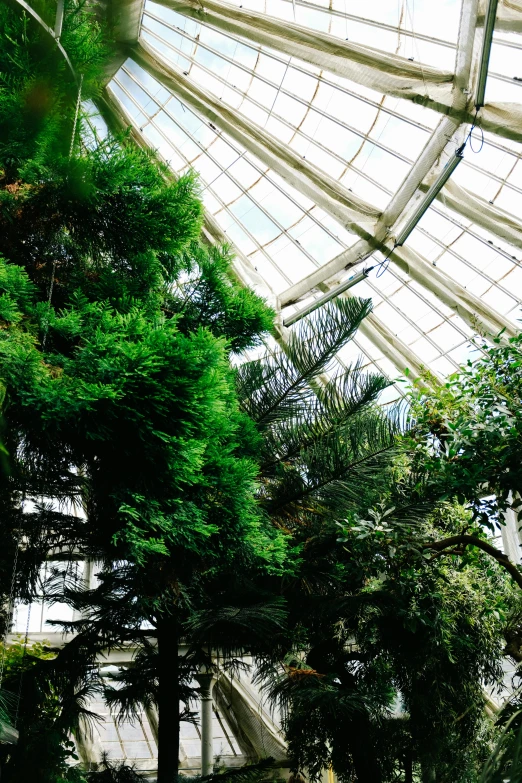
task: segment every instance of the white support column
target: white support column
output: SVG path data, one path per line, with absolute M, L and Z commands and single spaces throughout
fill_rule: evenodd
M 520 524 L 518 520 L 517 515 L 513 509 L 509 508 L 504 514 L 505 523 L 501 529 L 503 548 L 506 554 L 512 562 L 518 564 L 522 563 L 522 559 L 521 536 L 519 530 Z M 509 502 L 513 502 L 510 494 Z
M 201 736 L 201 773 L 203 777 L 212 774 L 213 770 L 213 702 L 212 691 L 215 681 L 213 673 L 204 671 L 202 666 L 202 670 L 197 676 L 197 681 L 199 682 L 201 690 L 201 722 L 200 726 Z

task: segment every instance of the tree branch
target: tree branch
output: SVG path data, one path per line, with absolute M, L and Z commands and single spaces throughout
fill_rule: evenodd
M 522 571 L 513 563 L 509 559 L 503 552 L 490 544 L 486 541 L 474 535 L 463 534 L 447 538 L 440 541 L 428 542 L 423 545 L 423 549 L 430 549 L 441 553 L 447 549 L 451 549 L 460 545 L 469 545 L 477 547 L 495 559 L 511 576 L 522 590 Z

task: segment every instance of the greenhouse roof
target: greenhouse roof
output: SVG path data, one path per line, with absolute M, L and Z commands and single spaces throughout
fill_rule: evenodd
M 370 364 L 394 378 L 408 368 L 414 378 L 426 367 L 443 378 L 469 357 L 473 335 L 517 332 L 522 291 L 522 0 L 498 0 L 484 107 L 474 110 L 489 3 L 476 0 L 399 0 L 395 3 L 378 0 L 177 0 L 113 0 L 122 57 L 114 65 L 104 96 L 104 113 L 131 127 L 137 140 L 158 150 L 177 175 L 191 167 L 199 173 L 206 214 L 205 231 L 210 240 L 230 242 L 237 253 L 236 272 L 277 306 L 282 322 L 362 269 L 374 269 L 345 295 L 371 296 L 375 309 L 340 359 L 341 363 L 361 353 Z M 399 234 L 449 160 L 467 139 L 463 160 L 401 247 L 394 247 Z

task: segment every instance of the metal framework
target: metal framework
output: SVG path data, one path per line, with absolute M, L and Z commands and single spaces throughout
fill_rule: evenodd
M 272 16 L 264 13 L 260 0 L 248 0 L 252 8 L 217 0 L 100 0 L 99 9 L 111 23 L 117 47 L 98 108 L 109 127 L 129 128 L 137 145 L 154 147 L 175 176 L 192 166 L 200 173 L 206 210 L 203 234 L 207 242 L 233 245 L 235 275 L 267 298 L 278 314 L 278 339 L 284 344 L 292 324 L 333 296 L 371 295 L 376 310 L 363 322 L 353 343 L 337 359 L 342 369 L 361 352 L 369 365 L 392 376 L 408 369 L 411 378 L 422 380 L 428 367 L 435 381 L 458 369 L 473 335 L 515 334 L 522 287 L 522 78 L 508 74 L 502 54 L 522 51 L 522 0 L 497 1 L 490 76 L 511 99 L 490 100 L 476 117 L 473 103 L 483 86 L 484 22 L 493 18 L 487 0 L 461 0 L 458 35 L 452 40 L 302 0 L 271 0 Z M 246 683 L 227 681 L 225 674 L 203 700 L 204 723 L 209 727 L 213 716 L 238 763 L 262 749 L 283 762 L 286 752 L 274 721 Z M 379 33 L 455 54 L 452 70 L 339 37 L 337 21 Z M 482 154 L 473 160 L 468 151 L 456 177 L 446 183 L 402 248 L 396 242 L 455 152 L 468 138 L 470 123 L 478 121 L 485 134 Z M 87 763 L 99 759 L 101 742 L 120 744 L 123 754 L 131 741 L 107 714 L 105 739 L 91 741 L 87 732 L 80 752 Z M 184 767 L 211 770 L 211 735 L 207 732 L 192 739 L 201 752 L 183 757 Z M 45 29 L 73 70 L 60 41 L 65 3 L 58 0 L 54 30 L 47 26 L 25 0 L 17 0 Z M 153 768 L 155 715 L 142 715 L 141 730 L 146 769 Z M 131 649 L 113 653 L 104 665 L 127 665 L 134 654 Z M 303 24 L 310 16 L 328 21 L 328 30 Z M 241 749 L 225 726 L 242 726 Z M 503 542 L 516 560 L 518 539 Z M 44 603 L 42 599 L 39 631 L 43 631 Z
M 361 333 L 360 349 L 382 369 L 408 369 L 416 377 L 426 365 L 442 376 L 458 367 L 473 334 L 516 333 L 516 312 L 522 293 L 519 286 L 522 240 L 521 211 L 510 208 L 511 202 L 522 205 L 522 107 L 515 79 L 503 69 L 500 53 L 522 49 L 522 42 L 498 33 L 522 32 L 521 0 L 498 1 L 491 78 L 516 95 L 512 101 L 488 100 L 477 118 L 485 137 L 483 158 L 466 153 L 462 177 L 448 181 L 405 247 L 393 245 L 454 151 L 466 139 L 473 118 L 487 4 L 481 0 L 462 0 L 456 40 L 300 0 L 278 0 L 266 14 L 259 0 L 250 0 L 249 6 L 217 0 L 111 0 L 121 52 L 107 77 L 103 111 L 110 121 L 132 126 L 136 141 L 156 147 L 177 173 L 190 166 L 200 171 L 207 214 L 205 233 L 208 240 L 233 244 L 237 252 L 236 275 L 276 303 L 282 322 L 292 323 L 296 312 L 313 309 L 315 300 L 343 288 L 348 278 L 388 256 L 390 267 L 380 280 L 371 275 L 354 292 L 373 297 L 376 311 Z M 340 37 L 339 20 L 401 39 L 456 54 L 453 70 Z M 412 150 L 385 131 L 390 124 L 411 130 Z M 337 101 L 352 110 L 339 112 Z M 371 164 L 382 157 L 381 169 Z

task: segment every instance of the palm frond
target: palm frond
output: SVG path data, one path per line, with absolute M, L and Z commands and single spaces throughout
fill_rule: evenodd
M 187 631 L 193 645 L 204 644 L 216 649 L 226 658 L 232 658 L 239 650 L 255 652 L 273 642 L 274 638 L 281 633 L 286 615 L 286 609 L 282 599 L 274 598 L 264 603 L 247 603 L 236 600 L 233 604 L 223 596 L 217 595 L 213 603 L 205 609 L 193 613 L 187 625 Z
M 16 695 L 5 689 L 0 689 L 0 744 L 16 744 L 18 741 L 18 732 L 13 725 L 11 716 L 14 712 L 17 701 Z
M 371 301 L 351 298 L 335 304 L 329 303 L 301 322 L 291 334 L 284 348 L 279 349 L 261 359 L 242 365 L 238 371 L 237 386 L 241 405 L 260 426 L 268 426 L 271 422 L 297 414 L 309 399 L 315 395 L 313 387 L 315 378 L 328 370 L 337 352 L 353 337 L 362 321 L 371 311 Z
M 200 780 L 206 783 L 255 783 L 264 778 L 267 773 L 275 767 L 275 763 L 273 758 L 269 757 L 254 764 L 250 764 L 237 768 L 229 768 L 222 772 L 215 773 L 201 778 L 191 778 L 189 783 L 192 783 Z
M 157 709 L 159 688 L 158 648 L 144 639 L 143 645 L 134 658 L 133 665 L 122 669 L 116 673 L 110 675 L 110 680 L 118 686 L 106 685 L 104 689 L 104 698 L 108 705 L 118 709 L 118 722 L 136 719 L 144 710 Z M 191 686 L 195 670 L 189 657 L 180 655 L 178 661 L 178 684 L 180 701 L 187 705 L 198 700 L 198 689 Z M 185 706 L 180 712 L 180 721 L 194 722 L 196 715 Z
M 350 420 L 377 400 L 380 392 L 390 384 L 384 377 L 360 371 L 360 362 L 347 368 L 346 372 L 330 380 L 323 386 L 318 386 L 315 391 L 315 395 L 308 399 L 294 416 L 274 421 L 265 434 L 265 457 L 261 468 L 265 474 L 272 467 L 293 458 L 300 452 L 319 440 L 334 434 Z M 402 428 L 395 420 L 398 416 L 388 416 L 389 423 L 397 432 Z
M 111 763 L 105 753 L 102 758 L 99 770 L 87 774 L 87 780 L 91 783 L 141 783 L 145 778 L 136 770 L 134 766 L 130 766 L 124 763 Z
M 265 485 L 265 505 L 269 514 L 294 516 L 313 502 L 319 503 L 326 511 L 344 512 L 360 500 L 362 489 L 366 490 L 372 481 L 375 485 L 378 478 L 382 479 L 394 445 L 396 433 L 388 418 L 378 411 L 370 411 L 356 415 L 342 427 L 304 449 L 280 474 L 276 480 Z

